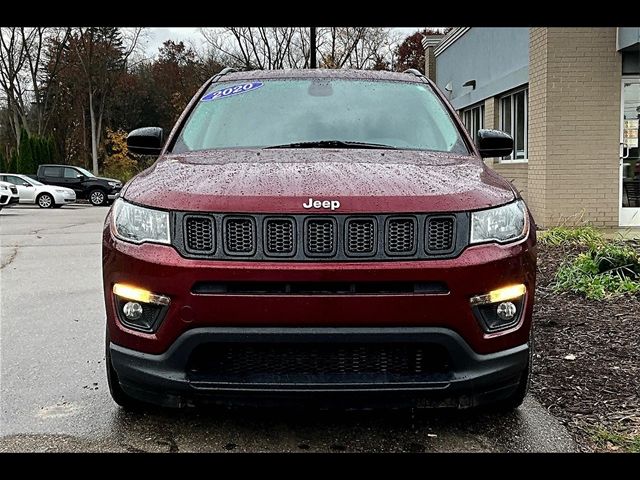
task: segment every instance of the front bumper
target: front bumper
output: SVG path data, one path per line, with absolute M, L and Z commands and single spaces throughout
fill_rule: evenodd
M 8 204 L 11 205 L 19 203 L 19 201 L 20 197 L 17 195 L 12 195 L 9 200 Z
M 494 402 L 507 397 L 514 392 L 527 368 L 529 359 L 529 347 L 527 343 L 496 353 L 480 355 L 473 351 L 461 336 L 449 329 L 433 327 L 395 328 L 238 328 L 204 327 L 189 330 L 180 336 L 166 352 L 158 355 L 145 354 L 112 343 L 109 345 L 112 364 L 123 389 L 134 398 L 168 407 L 179 407 L 203 403 L 250 405 L 284 404 L 291 402 L 317 406 L 335 405 L 354 407 L 384 405 L 420 407 L 443 407 L 466 408 Z M 331 344 L 436 345 L 444 347 L 448 353 L 448 367 L 446 371 L 408 375 L 393 375 L 388 373 L 336 375 L 319 374 L 311 375 L 272 374 L 252 375 L 241 378 L 210 372 L 194 372 L 189 369 L 189 361 L 192 353 L 200 346 L 213 343 L 218 348 L 231 344 L 273 344 L 322 345 Z

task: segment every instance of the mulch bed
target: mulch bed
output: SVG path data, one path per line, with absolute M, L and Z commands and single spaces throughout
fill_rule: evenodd
M 556 270 L 563 261 L 578 254 L 583 247 L 552 247 L 538 244 L 538 271 L 534 317 L 534 336 L 535 354 L 531 393 L 569 429 L 582 451 L 606 451 L 619 449 L 617 445 L 595 440 L 594 433 L 599 429 L 622 434 L 640 435 L 640 297 L 625 296 L 602 301 L 588 300 L 572 293 L 554 293 L 550 287 Z

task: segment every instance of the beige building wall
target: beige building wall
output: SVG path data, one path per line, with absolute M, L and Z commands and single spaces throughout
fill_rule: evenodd
M 616 28 L 545 28 L 530 28 L 529 103 L 529 128 L 528 201 L 538 224 L 546 227 L 561 224 L 573 225 L 587 222 L 596 226 L 617 226 L 619 206 L 619 145 L 621 78 L 621 56 L 616 50 Z

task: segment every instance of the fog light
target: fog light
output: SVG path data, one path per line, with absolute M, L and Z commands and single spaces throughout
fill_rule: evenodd
M 136 302 L 127 302 L 123 307 L 123 312 L 127 319 L 132 320 L 138 320 L 142 316 L 143 310 L 142 306 Z
M 158 295 L 144 289 L 125 284 L 115 283 L 113 286 L 113 293 L 118 296 L 125 299 L 145 303 L 150 303 L 158 305 L 169 305 L 170 301 L 169 297 L 162 295 Z
M 513 300 L 523 296 L 526 292 L 526 288 L 524 284 L 517 284 L 490 291 L 489 293 L 482 295 L 478 295 L 471 298 L 470 302 L 472 306 L 502 302 L 506 302 L 508 300 Z
M 517 309 L 514 303 L 510 302 L 501 302 L 497 307 L 496 312 L 499 318 L 505 321 L 511 320 L 516 315 Z

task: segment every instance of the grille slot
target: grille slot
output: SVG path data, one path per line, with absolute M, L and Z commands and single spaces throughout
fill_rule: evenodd
M 226 253 L 230 255 L 240 255 L 245 256 L 254 254 L 256 249 L 255 230 L 255 223 L 253 218 L 241 217 L 225 217 L 224 222 L 224 227 L 225 249 Z
M 213 252 L 215 248 L 214 227 L 213 218 L 205 216 L 186 216 L 184 222 L 184 226 L 186 241 L 186 247 L 188 251 L 198 253 L 209 253 Z
M 428 225 L 426 231 L 426 244 L 428 252 L 433 252 L 446 253 L 451 251 L 454 247 L 454 237 L 455 223 L 453 217 L 433 217 L 428 219 Z
M 415 237 L 416 229 L 416 219 L 412 217 L 398 217 L 387 220 L 385 240 L 385 248 L 388 255 L 411 255 L 415 253 L 416 249 L 416 241 Z
M 211 282 L 199 281 L 194 284 L 191 290 L 194 294 L 208 295 L 225 294 L 252 295 L 331 295 L 392 294 L 427 294 L 436 295 L 449 293 L 448 286 L 442 282 L 423 282 L 419 283 L 407 282 L 242 282 L 238 281 L 224 282 Z
M 308 218 L 305 223 L 305 253 L 310 256 L 333 256 L 336 252 L 336 238 L 337 228 L 335 220 L 329 218 L 323 219 L 314 219 Z
M 346 240 L 345 251 L 348 256 L 370 256 L 376 253 L 376 226 L 374 219 L 361 219 L 348 219 L 346 225 Z
M 295 225 L 292 219 L 282 218 L 265 219 L 264 236 L 264 247 L 266 255 L 275 256 L 290 256 L 295 254 Z
M 305 376 L 305 380 L 322 381 L 336 380 L 336 376 L 366 375 L 370 377 L 375 375 L 388 380 L 394 377 L 409 377 L 425 374 L 446 372 L 449 366 L 448 354 L 442 346 L 430 344 L 292 344 L 253 343 L 231 344 L 205 344 L 195 349 L 189 361 L 188 368 L 190 378 L 195 380 L 206 379 L 211 381 L 227 379 L 231 381 L 236 380 L 255 380 L 279 376 L 282 382 L 301 381 L 296 376 Z

